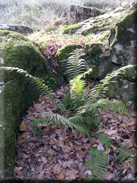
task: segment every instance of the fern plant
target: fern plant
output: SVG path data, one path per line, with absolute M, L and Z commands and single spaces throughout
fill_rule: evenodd
M 18 75 L 23 76 L 27 79 L 25 80 L 28 81 L 30 85 L 35 87 L 36 91 L 40 94 L 47 95 L 51 90 L 50 88 L 45 85 L 43 80 L 41 78 L 37 78 L 29 74 L 28 73 L 28 72 L 22 69 L 15 67 L 2 67 L 4 66 L 0 67 L 0 71 L 4 71 L 14 75 L 14 73 L 18 73 Z
M 114 71 L 110 74 L 107 75 L 104 79 L 99 82 L 101 83 L 97 85 L 92 89 L 91 89 L 89 94 L 86 96 L 87 100 L 85 104 L 79 108 L 79 113 L 83 113 L 89 111 L 95 110 L 98 108 L 96 107 L 101 107 L 105 109 L 109 106 L 115 114 L 116 111 L 117 112 L 121 112 L 127 114 L 128 114 L 128 112 L 125 105 L 124 105 L 122 101 L 115 101 L 115 102 L 105 99 L 102 98 L 102 96 L 108 89 L 107 85 L 110 83 L 112 83 L 117 82 L 113 80 L 117 78 L 117 77 L 121 77 L 125 75 L 125 70 L 131 69 L 135 66 L 131 65 L 127 65 L 129 66 L 122 67 L 121 69 Z M 102 99 L 99 99 L 100 98 Z
M 124 149 L 123 147 L 117 148 L 116 152 L 117 150 L 118 154 L 117 159 L 118 159 L 120 163 L 131 156 L 133 154 L 132 149 L 133 151 L 133 148 L 129 149 L 128 148 L 129 145 L 127 144 Z
M 106 169 L 108 165 L 108 160 L 106 156 L 104 155 L 104 151 L 100 150 L 97 149 L 97 147 L 93 147 L 88 151 L 90 158 L 91 156 L 91 161 L 90 159 L 87 163 L 86 161 L 85 168 L 87 168 L 91 175 L 86 175 L 86 174 L 83 176 L 87 177 L 87 180 L 97 180 L 102 179 Z
M 85 70 L 86 72 L 86 64 L 85 60 L 80 57 L 85 55 L 85 53 L 84 49 L 77 49 L 79 48 L 75 49 L 71 54 L 70 52 L 70 57 L 66 60 L 62 60 L 61 64 L 68 78 L 68 80 L 70 80 L 74 78 L 80 74 L 82 74 Z
M 63 124 L 64 126 L 68 126 L 73 129 L 75 128 L 77 130 L 85 134 L 89 135 L 89 129 L 80 125 L 81 124 L 75 124 L 70 121 L 68 121 L 70 120 L 58 114 L 50 113 L 52 112 L 45 112 L 41 114 L 42 119 L 40 118 L 36 119 L 28 125 L 30 126 L 34 126 L 38 124 L 42 125 L 43 124 L 49 124 L 53 125 L 55 123 L 60 124 L 58 125 Z M 39 115 L 39 113 L 35 113 L 35 115 Z
M 103 98 L 102 95 L 106 92 L 107 88 L 106 86 L 111 82 L 113 82 L 112 79 L 113 79 L 120 76 L 125 73 L 125 67 L 120 69 L 119 70 L 107 75 L 104 80 L 102 80 L 100 84 L 96 85 L 93 89 L 90 90 L 90 93 L 82 98 L 82 93 L 84 89 L 85 83 L 85 82 L 80 80 L 84 75 L 91 72 L 91 69 L 85 73 L 81 73 L 83 70 L 85 66 L 83 60 L 78 61 L 82 53 L 77 48 L 71 55 L 68 60 L 68 63 L 66 67 L 64 66 L 66 68 L 69 79 L 72 79 L 71 77 L 72 75 L 74 80 L 70 80 L 70 86 L 71 90 L 70 94 L 70 98 L 77 99 L 78 99 L 80 105 L 77 105 L 77 110 L 75 110 L 75 112 L 74 116 L 70 117 L 68 117 L 67 107 L 66 109 L 65 102 L 64 104 L 60 102 L 60 104 L 56 103 L 59 108 L 65 113 L 65 117 L 61 116 L 62 115 L 46 112 L 41 114 L 40 118 L 35 119 L 30 125 L 31 127 L 36 126 L 39 124 L 43 125 L 45 124 L 49 124 L 53 125 L 55 123 L 60 124 L 71 127 L 72 129 L 74 128 L 83 133 L 89 135 L 89 133 L 92 133 L 95 137 L 99 139 L 106 149 L 107 151 L 111 141 L 111 140 L 108 136 L 103 133 L 101 133 L 97 134 L 92 131 L 94 129 L 98 129 L 97 113 L 98 107 L 100 107 L 106 110 L 110 106 L 113 112 L 120 112 L 128 114 L 126 107 L 121 101 L 117 101 L 113 102 Z M 91 160 L 89 160 L 86 164 L 85 168 L 89 168 L 87 169 L 90 170 L 92 174 L 92 175 L 88 177 L 94 179 L 99 179 L 103 177 L 104 172 L 108 164 L 108 160 L 107 159 L 104 155 L 105 151 L 101 151 L 96 148 L 92 148 L 89 152 L 91 156 Z M 126 66 L 126 68 L 132 68 L 132 66 Z M 81 101 L 83 101 L 84 105 L 83 106 Z M 80 87 L 79 88 L 76 86 L 80 85 Z M 39 112 L 37 115 L 40 116 Z
M 74 79 L 70 81 L 70 86 L 71 90 L 70 90 L 72 98 L 78 99 L 77 100 L 79 104 L 82 100 L 82 93 L 86 85 L 86 82 L 80 79 L 87 74 L 88 74 L 92 71 L 91 67 L 90 69 L 82 74 L 80 74 L 74 78 Z

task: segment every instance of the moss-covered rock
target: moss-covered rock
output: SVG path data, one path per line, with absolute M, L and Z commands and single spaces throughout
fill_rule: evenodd
M 120 74 L 119 77 L 115 77 L 110 81 L 115 81 L 115 83 L 109 83 L 107 87 L 108 87 L 108 89 L 106 93 L 108 97 L 112 98 L 116 98 L 116 99 L 124 101 L 128 101 L 131 96 L 137 97 L 137 92 L 136 94 L 137 86 L 136 82 L 137 76 L 137 67 L 133 66 L 130 68 L 126 68 L 125 66 L 124 72 L 121 76 Z
M 111 32 L 109 40 L 110 44 L 111 53 L 112 57 L 112 62 L 113 62 L 117 64 L 122 65 L 135 64 L 136 62 L 137 57 L 136 52 L 136 48 L 137 44 L 136 43 L 137 39 L 136 26 L 135 28 L 137 14 L 137 10 L 135 10 L 127 15 L 127 16 L 114 26 L 116 27 L 112 29 L 111 28 Z
M 7 24 L 0 24 L 0 30 L 5 30 L 14 31 L 20 33 L 33 33 L 33 31 L 30 27 L 21 25 Z
M 0 150 L 2 154 L 1 153 L 0 160 L 0 177 L 7 178 L 15 177 L 14 176 L 15 157 L 16 147 L 16 141 L 20 123 L 23 117 L 23 116 L 28 109 L 29 107 L 33 105 L 33 102 L 37 102 L 38 98 L 41 93 L 41 91 L 37 84 L 37 81 L 25 71 L 21 69 L 17 68 L 14 68 L 13 71 L 0 69 L 0 83 L 2 87 L 2 91 L 0 94 L 0 138 Z
M 92 73 L 87 76 L 88 78 L 96 80 L 101 79 L 103 79 L 106 75 L 108 73 L 112 71 L 113 67 L 113 65 L 110 59 L 109 58 L 101 57 L 99 56 L 103 53 L 102 48 L 103 50 L 103 44 L 100 42 L 94 42 L 96 43 L 86 44 L 85 47 L 86 55 L 85 60 L 87 64 L 87 69 L 90 68 L 94 69 L 93 70 Z
M 74 51 L 74 50 L 78 48 L 82 48 L 80 45 L 76 44 L 69 44 L 60 49 L 59 50 L 57 54 L 57 61 L 59 65 L 59 70 L 63 78 L 68 82 L 68 80 L 64 71 L 64 68 L 62 66 L 62 62 L 66 62 L 67 64 L 67 60 L 70 55 L 70 53 Z
M 68 4 L 64 9 L 62 13 L 61 18 L 64 18 L 62 19 L 66 20 L 66 24 L 69 24 L 67 25 L 77 23 L 85 20 L 91 17 L 94 17 L 104 13 L 105 12 L 97 8 L 93 7 L 91 9 L 91 7 L 79 5 L 71 3 L 72 4 Z
M 85 24 L 81 23 L 78 23 L 80 24 L 75 24 L 71 25 L 68 27 L 64 29 L 63 33 L 66 34 L 71 34 L 75 33 L 76 30 L 80 28 Z
M 47 84 L 54 90 L 55 90 L 57 85 L 56 80 L 57 80 L 56 75 L 52 74 L 48 69 L 47 67 L 45 58 L 43 57 L 39 51 L 27 38 L 22 35 L 21 34 L 10 31 L 5 30 L 1 30 L 0 33 L 0 38 L 2 42 L 2 46 L 0 48 L 0 52 L 1 56 L 4 60 L 4 64 L 1 64 L 0 62 L 0 66 L 3 65 L 1 66 L 17 67 L 27 71 L 29 73 L 34 76 L 44 79 L 46 83 Z

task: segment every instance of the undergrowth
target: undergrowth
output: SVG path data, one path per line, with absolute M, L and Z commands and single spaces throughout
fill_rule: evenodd
M 55 99 L 51 97 L 58 107 L 62 112 L 64 116 L 50 112 L 45 112 L 40 114 L 36 113 L 34 114 L 41 117 L 36 119 L 28 125 L 32 127 L 32 129 L 36 134 L 38 124 L 50 124 L 52 125 L 56 123 L 60 125 L 61 123 L 65 126 L 69 126 L 70 128 L 75 129 L 81 132 L 85 135 L 91 136 L 90 134 L 94 135 L 103 145 L 106 149 L 103 151 L 92 147 L 88 152 L 89 156 L 91 156 L 91 160 L 87 161 L 84 168 L 91 172 L 91 174 L 85 174 L 86 179 L 90 179 L 94 180 L 98 179 L 102 179 L 108 164 L 108 160 L 106 155 L 110 144 L 112 140 L 106 134 L 102 133 L 95 133 L 99 127 L 99 122 L 97 117 L 98 113 L 98 108 L 102 108 L 106 110 L 110 107 L 113 112 L 123 113 L 129 115 L 125 104 L 121 101 L 116 100 L 115 102 L 104 98 L 104 94 L 107 89 L 107 85 L 115 78 L 126 74 L 124 69 L 132 69 L 133 65 L 129 65 L 111 73 L 106 76 L 100 83 L 90 90 L 89 94 L 86 95 L 85 89 L 85 82 L 82 78 L 87 74 L 89 74 L 92 70 L 91 68 L 87 71 L 83 73 L 82 69 L 86 69 L 83 61 L 80 57 L 84 50 L 80 50 L 76 49 L 71 55 L 68 60 L 68 65 L 64 67 L 68 69 L 68 76 L 73 75 L 73 79 L 71 79 L 69 84 L 70 90 L 65 97 L 60 103 L 57 103 Z M 129 157 L 131 158 L 132 152 L 126 149 L 123 150 L 122 148 L 116 147 L 118 152 L 117 160 L 123 161 Z M 69 117 L 69 111 L 73 111 L 73 116 Z M 123 157 L 123 151 L 125 152 Z M 79 63 L 80 67 L 77 66 Z M 76 59 L 74 62 L 74 58 Z
M 86 179 L 91 179 L 95 180 L 98 179 L 102 179 L 108 164 L 107 153 L 111 140 L 107 135 L 102 132 L 101 133 L 97 132 L 99 127 L 98 114 L 98 108 L 102 108 L 106 110 L 110 107 L 113 112 L 123 113 L 128 115 L 128 111 L 125 104 L 121 101 L 117 100 L 114 102 L 103 97 L 106 90 L 107 90 L 107 86 L 113 79 L 117 77 L 121 77 L 126 74 L 125 69 L 132 69 L 134 65 L 129 65 L 122 68 L 107 75 L 99 84 L 94 87 L 86 94 L 86 92 L 84 76 L 92 71 L 91 67 L 88 71 L 83 73 L 82 67 L 85 67 L 83 60 L 80 60 L 80 54 L 84 51 L 76 49 L 71 55 L 69 59 L 69 64 L 67 65 L 69 72 L 69 74 L 73 74 L 73 79 L 71 79 L 69 85 L 70 89 L 64 99 L 58 103 L 52 94 L 52 91 L 47 87 L 41 79 L 34 77 L 30 75 L 25 71 L 21 69 L 12 67 L 0 67 L 0 71 L 11 72 L 9 73 L 15 72 L 19 75 L 25 76 L 30 85 L 36 88 L 36 92 L 37 91 L 44 95 L 48 95 L 57 106 L 62 112 L 63 116 L 52 112 L 36 113 L 34 114 L 38 117 L 34 121 L 29 124 L 34 132 L 34 136 L 41 132 L 41 130 L 38 131 L 38 124 L 47 124 L 54 125 L 55 123 L 70 127 L 71 129 L 75 129 L 90 137 L 90 133 L 91 134 L 100 141 L 105 148 L 104 151 L 97 148 L 93 147 L 89 149 L 88 153 L 92 160 L 87 161 L 85 165 L 85 169 L 86 169 L 91 173 L 84 175 Z M 132 150 L 127 147 L 124 148 L 120 147 L 116 147 L 117 154 L 117 158 L 121 163 L 128 159 L 132 159 Z M 71 58 L 72 58 L 78 59 L 75 61 L 72 59 L 73 69 L 71 63 Z M 69 116 L 69 111 L 73 111 L 73 115 Z M 76 67 L 78 63 L 81 67 Z

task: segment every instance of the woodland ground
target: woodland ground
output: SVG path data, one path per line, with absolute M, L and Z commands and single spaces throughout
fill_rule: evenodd
M 33 113 L 50 112 L 55 112 L 63 116 L 64 114 L 62 113 L 48 96 L 40 96 L 38 102 L 29 108 L 21 123 L 18 136 L 17 145 L 17 149 L 15 161 L 16 164 L 15 171 L 17 178 L 22 179 L 35 179 L 42 180 L 40 179 L 49 180 L 51 179 L 56 180 L 66 180 L 75 179 L 79 180 L 84 179 L 83 175 L 85 172 L 90 175 L 92 173 L 84 168 L 84 163 L 90 159 L 88 152 L 90 147 L 97 147 L 101 150 L 105 150 L 101 143 L 91 133 L 90 137 L 84 136 L 76 130 L 72 130 L 68 127 L 59 126 L 56 124 L 52 126 L 39 126 L 36 135 L 30 126 L 28 125 L 35 119 L 39 117 Z M 100 123 L 98 132 L 103 132 L 109 136 L 112 140 L 108 150 L 108 156 L 109 165 L 106 169 L 104 177 L 105 180 L 119 180 L 124 178 L 126 180 L 131 180 L 137 171 L 132 158 L 128 158 L 121 162 L 117 159 L 118 153 L 115 147 L 116 145 L 121 146 L 124 148 L 128 145 L 127 149 L 131 149 L 133 154 L 135 154 L 137 149 L 136 139 L 137 141 L 136 128 L 136 124 L 137 114 L 134 110 L 134 103 L 131 101 L 125 101 L 130 114 L 129 116 L 122 114 L 115 114 L 109 109 L 105 111 L 99 107 L 99 114 L 98 119 Z M 53 71 L 54 67 L 57 63 L 55 57 L 57 51 L 61 46 L 66 44 L 65 39 L 64 38 L 60 39 L 60 45 L 56 43 L 54 31 L 58 28 L 51 23 L 47 22 L 48 20 L 42 15 L 43 11 L 38 11 L 37 6 L 32 6 L 29 12 L 28 10 L 22 9 L 22 14 L 16 11 L 16 6 L 10 6 L 3 18 L 7 21 L 11 11 L 14 11 L 12 17 L 9 21 L 16 22 L 16 16 L 19 15 L 19 22 L 23 21 L 29 23 L 32 17 L 36 25 L 35 30 L 41 30 L 44 24 L 49 34 L 54 35 L 50 43 L 54 46 L 48 45 L 46 50 L 43 50 L 43 47 L 35 42 L 33 42 L 41 52 L 47 60 L 50 60 L 48 67 Z M 64 98 L 70 88 L 61 83 L 56 92 L 53 94 L 58 102 Z M 87 87 L 87 92 L 94 86 L 90 82 Z M 74 115 L 73 110 L 69 110 L 69 117 Z M 56 18 L 52 13 L 52 21 Z M 85 41 L 89 41 L 87 37 L 84 37 Z M 32 10 L 38 15 L 34 16 Z M 51 10 L 47 10 L 47 16 L 50 11 Z

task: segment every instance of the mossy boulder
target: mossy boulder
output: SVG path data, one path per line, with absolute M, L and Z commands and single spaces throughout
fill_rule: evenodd
M 85 49 L 86 53 L 85 60 L 87 65 L 87 69 L 90 68 L 94 69 L 93 70 L 92 73 L 88 75 L 88 78 L 96 80 L 99 79 L 103 79 L 106 75 L 108 73 L 112 71 L 113 67 L 111 60 L 108 58 L 101 57 L 99 56 L 103 53 L 102 48 L 103 50 L 103 44 L 100 42 L 94 42 L 96 43 L 87 44 L 85 45 Z
M 63 78 L 68 82 L 68 80 L 66 76 L 66 72 L 65 74 L 64 69 L 62 66 L 62 62 L 66 62 L 67 64 L 67 60 L 70 55 L 70 53 L 74 51 L 74 50 L 78 48 L 82 48 L 83 47 L 77 44 L 69 44 L 67 45 L 62 48 L 58 50 L 57 55 L 57 61 L 59 65 L 59 70 Z
M 30 27 L 21 25 L 9 24 L 0 24 L 0 30 L 5 30 L 14 31 L 20 33 L 26 33 L 24 34 L 29 33 L 33 33 L 33 31 Z
M 118 23 L 116 24 L 114 28 L 111 29 L 111 34 L 109 39 L 112 61 L 113 62 L 120 65 L 124 65 L 135 64 L 137 59 L 136 49 L 137 45 L 137 32 L 136 25 L 137 21 L 136 20 L 137 14 L 137 10 L 130 12 L 124 19 L 123 19 Z
M 130 98 L 134 96 L 135 97 L 137 97 L 137 92 L 136 94 L 137 86 L 136 82 L 137 76 L 137 67 L 133 65 L 132 66 L 131 68 L 123 67 L 119 69 L 123 69 L 123 74 L 119 75 L 117 76 L 119 77 L 115 77 L 110 81 L 115 81 L 115 83 L 110 83 L 107 85 L 108 89 L 106 93 L 108 97 L 112 98 L 116 98 L 118 100 L 126 101 L 130 100 Z
M 104 13 L 104 11 L 97 8 L 93 7 L 84 6 L 71 3 L 72 4 L 68 4 L 64 9 L 62 13 L 61 18 L 65 18 L 63 19 L 67 21 L 66 22 L 68 25 L 80 22 L 85 20 L 91 17 L 94 17 Z
M 105 13 L 101 15 L 95 16 L 97 17 L 91 17 L 82 22 L 72 25 L 68 26 L 64 31 L 64 33 L 71 34 L 72 32 L 76 34 L 81 34 L 85 35 L 92 34 L 97 34 L 103 31 L 105 31 L 109 30 L 114 27 L 116 23 L 120 22 L 130 11 L 134 11 L 132 10 L 135 9 L 133 5 L 130 5 L 132 6 L 127 8 L 125 5 L 122 7 L 118 7 L 115 9 L 111 11 Z
M 3 178 L 10 178 L 14 177 L 15 158 L 17 135 L 19 130 L 19 126 L 22 119 L 29 107 L 33 105 L 33 102 L 37 102 L 38 98 L 41 93 L 40 86 L 37 82 L 34 77 L 28 74 L 27 71 L 18 68 L 2 69 L 2 66 L 0 69 L 0 82 L 1 86 L 0 99 L 0 138 L 0 149 L 1 153 L 0 160 L 0 177 Z
M 66 34 L 71 34 L 75 33 L 76 30 L 80 28 L 85 24 L 83 23 L 78 23 L 80 24 L 75 24 L 71 25 L 67 28 L 64 29 L 63 33 Z
M 4 30 L 0 30 L 0 43 L 1 41 L 0 50 L 0 83 L 2 86 L 2 92 L 0 92 L 0 133 L 4 135 L 0 140 L 0 151 L 4 153 L 0 158 L 0 176 L 8 178 L 14 177 L 15 154 L 16 146 L 16 139 L 18 131 L 19 126 L 23 116 L 30 106 L 32 106 L 33 102 L 37 102 L 38 98 L 41 93 L 37 87 L 36 81 L 35 83 L 31 80 L 26 79 L 31 73 L 32 79 L 35 75 L 35 77 L 42 78 L 45 82 L 51 89 L 55 90 L 57 85 L 56 80 L 56 75 L 53 74 L 48 70 L 45 59 L 31 42 L 27 38 L 20 34 L 15 32 Z M 2 66 L 8 67 L 12 67 L 13 72 L 7 71 L 2 71 Z M 18 67 L 16 71 L 15 67 Z M 1 170 L 4 169 L 4 171 Z
M 46 59 L 42 56 L 38 49 L 31 43 L 29 39 L 18 33 L 11 31 L 4 30 L 0 30 L 0 39 L 2 43 L 0 49 L 0 57 L 3 58 L 4 62 L 4 64 L 1 64 L 0 62 L 0 66 L 17 67 L 27 71 L 30 74 L 37 77 L 42 78 L 54 91 L 56 88 L 57 84 L 56 80 L 57 81 L 56 75 L 50 72 L 47 67 L 46 63 Z

